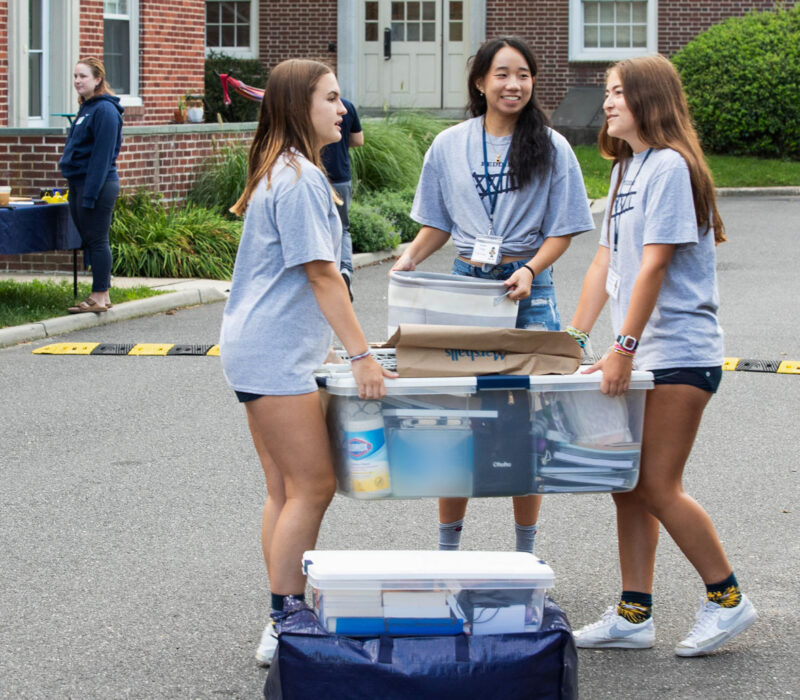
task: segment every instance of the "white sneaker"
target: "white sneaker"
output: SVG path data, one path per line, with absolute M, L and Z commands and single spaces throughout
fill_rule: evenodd
M 278 645 L 278 639 L 274 624 L 271 619 L 263 631 L 255 656 L 259 665 L 266 667 L 270 666 L 276 649 Z
M 654 646 L 655 629 L 652 617 L 641 623 L 635 624 L 630 622 L 616 613 L 616 606 L 610 606 L 603 614 L 600 620 L 573 632 L 573 636 L 577 647 L 595 649 L 609 648 L 640 649 L 650 648 Z
M 696 616 L 696 623 L 687 637 L 676 646 L 675 653 L 679 656 L 686 657 L 701 656 L 712 652 L 749 627 L 757 618 L 757 613 L 754 607 L 747 597 L 743 594 L 740 603 L 736 607 L 730 608 L 723 607 L 705 598 Z

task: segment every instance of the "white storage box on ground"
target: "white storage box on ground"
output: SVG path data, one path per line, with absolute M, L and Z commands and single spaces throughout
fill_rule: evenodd
M 350 636 L 433 636 L 453 634 L 493 634 L 534 632 L 540 628 L 546 590 L 553 587 L 554 577 L 552 568 L 531 554 L 513 552 L 421 551 L 306 551 L 303 556 L 303 567 L 314 593 L 314 609 L 328 632 Z
M 651 372 L 633 372 L 630 389 L 624 397 L 610 398 L 600 392 L 601 374 L 459 377 L 386 380 L 387 394 L 382 401 L 363 401 L 358 398 L 356 385 L 349 371 L 333 370 L 317 374 L 318 381 L 329 396 L 328 420 L 339 493 L 358 498 L 478 497 L 577 492 L 615 492 L 633 489 L 638 479 L 641 435 L 646 390 L 653 387 Z

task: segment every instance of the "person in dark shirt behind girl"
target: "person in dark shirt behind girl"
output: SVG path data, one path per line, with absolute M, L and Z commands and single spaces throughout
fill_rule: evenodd
M 106 81 L 103 63 L 95 57 L 87 57 L 79 60 L 74 69 L 74 85 L 78 94 L 79 110 L 69 132 L 59 167 L 69 186 L 69 207 L 72 218 L 88 253 L 93 277 L 91 293 L 87 298 L 67 309 L 70 313 L 105 312 L 112 306 L 109 295 L 112 261 L 109 234 L 113 211 L 120 187 L 116 167 L 116 161 L 122 142 L 122 114 L 124 109 Z

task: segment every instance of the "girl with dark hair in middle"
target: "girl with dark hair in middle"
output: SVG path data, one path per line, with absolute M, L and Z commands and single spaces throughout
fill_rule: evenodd
M 503 37 L 485 42 L 472 59 L 468 80 L 470 119 L 439 133 L 426 155 L 411 214 L 423 227 L 392 269 L 410 271 L 452 238 L 458 253 L 452 269 L 452 274 L 505 281 L 511 299 L 519 302 L 516 327 L 539 330 L 561 330 L 551 266 L 569 247 L 571 236 L 594 228 L 579 164 L 566 140 L 547 126 L 548 120 L 536 100 L 534 90 L 537 63 L 529 47 L 519 38 Z M 439 500 L 439 549 L 458 549 L 467 502 L 466 498 L 443 498 Z M 541 496 L 522 496 L 513 498 L 517 551 L 533 551 Z

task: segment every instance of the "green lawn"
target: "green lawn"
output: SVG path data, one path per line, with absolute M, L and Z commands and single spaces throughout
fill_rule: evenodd
M 74 304 L 72 281 L 65 280 L 60 282 L 52 281 L 42 281 L 20 282 L 5 280 L 0 280 L 0 328 L 34 322 L 68 314 L 66 308 Z M 164 293 L 145 286 L 128 288 L 110 288 L 110 296 L 113 304 L 149 297 Z M 84 299 L 91 291 L 91 285 L 87 283 L 79 283 L 78 299 Z
M 706 159 L 710 166 L 717 187 L 800 186 L 800 162 L 740 156 L 708 155 Z M 610 162 L 603 159 L 595 146 L 575 146 L 574 150 L 581 165 L 588 194 L 591 199 L 607 196 L 611 166 Z

